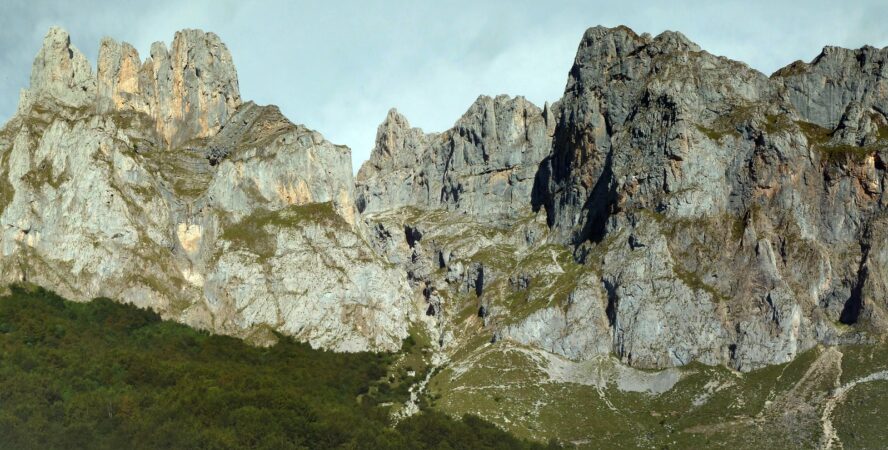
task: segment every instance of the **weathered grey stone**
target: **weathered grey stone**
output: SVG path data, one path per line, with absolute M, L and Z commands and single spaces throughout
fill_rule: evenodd
M 777 71 L 772 77 L 773 82 L 784 90 L 786 95 L 800 115 L 805 120 L 830 129 L 837 127 L 849 104 L 855 103 L 865 111 L 885 117 L 888 112 L 888 48 L 877 49 L 868 45 L 856 50 L 827 46 L 810 64 L 799 61 Z
M 542 114 L 553 138 L 536 174 L 535 186 L 519 198 L 538 210 L 545 209 L 551 232 L 543 240 L 532 228 L 522 230 L 529 251 L 555 242 L 570 246 L 589 272 L 599 273 L 600 288 L 608 293 L 607 311 L 613 351 L 629 364 L 653 368 L 699 361 L 747 370 L 783 362 L 818 343 L 857 342 L 863 332 L 885 332 L 884 259 L 877 247 L 885 232 L 884 221 L 887 143 L 885 56 L 888 50 L 828 48 L 810 64 L 796 63 L 768 77 L 738 62 L 709 54 L 677 32 L 641 36 L 624 27 L 594 27 L 584 33 L 562 100 Z M 480 219 L 501 203 L 483 196 L 484 188 L 470 182 L 475 167 L 487 167 L 486 156 L 515 154 L 507 140 L 467 139 L 484 145 L 465 146 L 458 137 L 484 135 L 484 115 L 476 112 L 443 135 L 423 136 L 390 116 L 380 133 L 385 138 L 359 176 L 359 204 L 369 211 L 405 206 L 456 211 Z M 566 308 L 537 308 L 529 317 L 513 317 L 484 294 L 480 303 L 493 305 L 484 324 L 509 323 L 495 334 L 580 359 L 596 357 L 600 333 L 583 333 L 577 325 L 565 325 Z M 478 250 L 468 246 L 443 274 L 455 295 L 462 295 L 469 260 Z M 523 295 L 525 271 L 506 274 L 512 281 L 505 295 Z M 492 179 L 483 179 L 483 186 L 496 186 Z M 855 324 L 850 331 L 836 323 Z M 448 143 L 436 148 L 435 139 Z
M 41 98 L 49 98 L 65 106 L 76 108 L 83 107 L 92 102 L 96 93 L 96 80 L 89 63 L 85 56 L 75 47 L 71 44 L 69 35 L 66 31 L 58 27 L 52 27 L 45 36 L 42 47 L 36 56 L 32 68 L 30 80 L 30 88 L 22 91 L 19 107 L 19 113 L 29 109 L 34 102 Z
M 115 110 L 143 112 L 155 119 L 157 131 L 167 145 L 175 147 L 195 138 L 206 138 L 215 135 L 235 112 L 241 103 L 236 73 L 231 56 L 227 48 L 215 34 L 192 29 L 177 32 L 169 50 L 163 42 L 157 42 L 152 45 L 150 58 L 141 63 L 137 51 L 128 43 L 118 43 L 109 38 L 103 39 L 99 50 L 98 71 L 99 100 L 102 111 Z
M 80 300 L 103 295 L 151 307 L 188 324 L 264 342 L 275 329 L 319 346 L 343 351 L 396 349 L 412 322 L 428 327 L 446 352 L 474 342 L 513 341 L 577 360 L 591 360 L 612 352 L 628 365 L 649 368 L 673 367 L 697 361 L 748 370 L 785 362 L 818 343 L 860 342 L 888 327 L 888 261 L 884 187 L 888 181 L 888 50 L 826 48 L 812 63 L 795 63 L 768 77 L 738 62 L 709 54 L 677 32 L 641 36 L 624 27 L 595 27 L 584 33 L 562 100 L 539 109 L 521 97 L 480 97 L 451 129 L 426 135 L 393 109 L 380 127 L 371 158 L 352 179 L 349 150 L 283 117 L 276 108 L 241 102 L 231 56 L 215 35 L 194 30 L 177 33 L 170 50 L 158 42 L 144 63 L 130 45 L 103 39 L 96 76 L 62 30 L 52 29 L 35 61 L 30 89 L 23 91 L 18 113 L 0 132 L 0 278 L 5 281 L 28 279 Z
M 483 217 L 515 217 L 529 210 L 534 178 L 540 161 L 548 154 L 552 122 L 548 104 L 543 111 L 521 97 L 499 96 L 495 98 L 480 96 L 453 128 L 441 134 L 423 134 L 421 130 L 410 127 L 407 119 L 392 109 L 377 132 L 376 147 L 358 174 L 358 205 L 360 210 L 370 213 L 406 206 L 425 208 L 443 208 Z
M 597 276 L 590 272 L 583 275 L 576 288 L 570 295 L 566 310 L 556 306 L 539 309 L 520 322 L 506 327 L 502 332 L 501 336 L 523 344 L 533 346 L 576 360 L 590 359 L 600 355 L 606 355 L 612 351 L 612 335 L 606 314 L 607 300 L 606 294 Z
M 177 33 L 169 53 L 161 43 L 152 47 L 152 57 L 142 65 L 133 47 L 106 39 L 102 43 L 97 78 L 63 31 L 52 28 L 35 62 L 31 85 L 16 115 L 0 132 L 0 282 L 33 281 L 78 301 L 103 296 L 155 309 L 165 317 L 217 332 L 243 337 L 262 344 L 274 340 L 272 329 L 320 347 L 341 351 L 397 350 L 418 310 L 405 275 L 372 249 L 365 224 L 356 217 L 350 149 L 327 142 L 320 134 L 290 122 L 275 108 L 240 103 L 234 67 L 227 50 L 215 35 L 194 30 Z M 210 148 L 224 149 L 224 155 L 213 162 L 206 157 Z

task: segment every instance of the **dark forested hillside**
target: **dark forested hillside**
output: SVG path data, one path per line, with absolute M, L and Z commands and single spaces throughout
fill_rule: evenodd
M 257 348 L 230 337 L 211 335 L 161 319 L 155 313 L 101 298 L 88 303 L 68 302 L 51 292 L 37 288 L 13 286 L 11 295 L 0 297 L 0 447 L 13 449 L 36 448 L 510 448 L 533 448 L 537 445 L 520 441 L 479 418 L 467 416 L 460 421 L 427 410 L 392 427 L 386 403 L 404 401 L 404 392 L 380 387 L 396 354 L 341 354 L 317 350 L 283 337 L 270 348 Z

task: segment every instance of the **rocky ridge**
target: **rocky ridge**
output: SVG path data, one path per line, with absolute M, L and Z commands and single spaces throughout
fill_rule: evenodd
M 527 212 L 535 175 L 540 161 L 548 154 L 554 122 L 551 109 L 547 104 L 542 110 L 522 97 L 498 96 L 494 98 L 482 95 L 456 123 L 453 128 L 442 133 L 424 134 L 421 129 L 411 128 L 405 116 L 392 109 L 378 129 L 376 143 L 369 161 L 362 166 L 357 176 L 359 211 L 370 213 L 401 207 L 440 208 L 479 217 L 513 217 Z
M 96 74 L 62 29 L 51 28 L 34 63 L 30 87 L 23 93 L 17 114 L 0 132 L 0 278 L 5 283 L 25 281 L 49 287 L 80 301 L 101 295 L 152 308 L 169 317 L 194 326 L 266 343 L 274 341 L 273 331 L 288 334 L 317 346 L 342 351 L 399 349 L 413 312 L 412 294 L 402 273 L 374 254 L 356 217 L 350 149 L 327 142 L 320 134 L 287 120 L 275 107 L 241 102 L 234 66 L 228 51 L 215 34 L 190 29 L 177 33 L 169 51 L 163 42 L 152 45 L 151 56 L 142 63 L 131 45 L 103 39 Z
M 625 27 L 594 27 L 583 36 L 561 100 L 540 108 L 521 97 L 480 97 L 449 131 L 426 134 L 393 109 L 379 128 L 373 153 L 353 180 L 348 149 L 286 119 L 276 108 L 241 101 L 231 55 L 215 35 L 194 30 L 178 32 L 170 48 L 156 43 L 144 62 L 130 45 L 103 39 L 96 74 L 60 28 L 49 31 L 16 115 L 0 132 L 0 275 L 5 282 L 29 280 L 78 299 L 107 296 L 154 308 L 185 323 L 266 343 L 281 331 L 324 348 L 344 351 L 397 349 L 413 323 L 426 326 L 448 358 L 456 360 L 488 344 L 506 340 L 578 361 L 596 361 L 614 354 L 622 363 L 639 368 L 668 368 L 698 362 L 746 371 L 789 361 L 814 345 L 872 341 L 883 335 L 886 325 L 886 256 L 879 245 L 885 238 L 885 162 L 888 149 L 887 50 L 827 48 L 810 63 L 795 62 L 769 77 L 737 62 L 705 52 L 681 34 L 639 35 Z
M 454 128 L 439 135 L 424 135 L 392 111 L 379 130 L 376 147 L 357 179 L 359 204 L 385 239 L 403 226 L 411 242 L 401 249 L 411 282 L 424 288 L 445 337 L 486 335 L 539 347 L 578 361 L 614 353 L 623 363 L 642 368 L 665 368 L 699 362 L 747 371 L 788 361 L 814 345 L 868 341 L 883 335 L 886 325 L 885 257 L 877 250 L 885 232 L 884 194 L 888 140 L 886 49 L 848 50 L 828 47 L 809 64 L 796 62 L 769 77 L 741 63 L 709 54 L 681 34 L 639 35 L 627 28 L 594 27 L 584 34 L 562 98 L 543 112 L 546 135 L 529 147 L 489 137 L 505 135 L 474 105 Z M 521 160 L 523 173 L 535 172 L 533 184 L 518 181 L 508 197 L 508 209 L 487 197 L 497 177 L 477 178 L 511 166 L 489 162 Z M 465 129 L 495 130 L 467 140 L 478 145 L 464 145 Z M 461 212 L 462 218 L 440 216 L 435 210 Z M 566 248 L 573 256 L 563 263 L 556 255 Z M 420 209 L 404 215 L 395 211 L 402 205 Z M 463 305 L 473 305 L 477 313 L 467 318 Z M 472 207 L 487 203 L 487 211 Z

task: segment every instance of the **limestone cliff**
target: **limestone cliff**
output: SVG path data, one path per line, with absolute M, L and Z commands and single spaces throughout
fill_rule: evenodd
M 602 281 L 609 290 L 615 353 L 648 368 L 682 364 L 695 359 L 712 363 L 726 361 L 741 369 L 785 361 L 816 343 L 842 341 L 839 322 L 882 333 L 886 326 L 882 268 L 871 258 L 872 236 L 883 232 L 886 135 L 878 134 L 886 126 L 884 76 L 881 63 L 888 51 L 864 48 L 858 51 L 827 48 L 811 65 L 795 64 L 769 78 L 739 63 L 705 53 L 678 33 L 667 32 L 656 37 L 640 36 L 625 28 L 593 28 L 585 34 L 566 88 L 552 151 L 541 172 L 549 221 L 560 239 L 577 245 L 577 258 L 602 268 Z M 650 278 L 671 281 L 659 288 Z M 642 277 L 638 269 L 649 267 Z
M 785 362 L 815 345 L 870 341 L 884 336 L 888 322 L 888 255 L 881 244 L 888 236 L 885 189 L 888 154 L 888 50 L 827 48 L 810 63 L 796 62 L 769 77 L 739 62 L 707 53 L 681 34 L 640 35 L 627 28 L 594 27 L 583 35 L 561 99 L 540 109 L 521 97 L 479 97 L 449 131 L 425 134 L 392 109 L 380 127 L 371 157 L 353 180 L 350 151 L 285 118 L 276 107 L 241 101 L 232 57 L 216 35 L 195 30 L 178 32 L 170 48 L 158 42 L 144 61 L 129 44 L 103 39 L 96 74 L 62 29 L 52 28 L 34 62 L 30 87 L 23 92 L 16 116 L 0 130 L 0 282 L 28 280 L 81 300 L 101 295 L 156 308 L 169 317 L 200 327 L 268 343 L 275 330 L 332 350 L 395 350 L 411 324 L 422 323 L 433 331 L 444 356 L 458 358 L 487 343 L 507 340 L 580 361 L 616 355 L 623 363 L 644 368 L 664 368 L 698 362 L 746 371 Z
M 350 149 L 327 142 L 320 134 L 290 122 L 275 107 L 241 103 L 235 71 L 230 54 L 216 35 L 192 29 L 177 33 L 169 52 L 163 43 L 153 44 L 151 57 L 142 63 L 131 45 L 102 40 L 97 76 L 63 30 L 52 28 L 36 58 L 29 89 L 23 93 L 18 113 L 0 132 L 0 280 L 36 282 L 77 300 L 105 296 L 156 309 L 167 317 L 213 331 L 244 337 L 262 343 L 275 339 L 271 331 L 286 333 L 315 346 L 344 351 L 399 349 L 413 311 L 412 296 L 403 274 L 373 252 L 355 212 Z
M 368 213 L 402 205 L 464 212 L 480 226 L 507 236 L 490 243 L 463 225 L 442 236 L 429 215 L 378 214 L 373 217 L 385 231 L 401 223 L 421 236 L 408 236 L 411 281 L 426 287 L 437 313 L 448 314 L 441 331 L 459 333 L 463 325 L 448 327 L 464 303 L 464 276 L 481 287 L 465 301 L 476 303 L 482 331 L 582 360 L 613 352 L 626 364 L 657 369 L 690 363 L 725 364 L 744 371 L 788 361 L 818 343 L 858 342 L 884 334 L 888 321 L 886 261 L 880 246 L 886 232 L 884 191 L 888 153 L 886 50 L 827 48 L 809 64 L 795 63 L 769 77 L 741 63 L 707 53 L 681 34 L 639 35 L 627 28 L 594 27 L 583 35 L 562 99 L 544 112 L 537 128 L 547 136 L 521 148 L 506 140 L 469 138 L 477 151 L 461 153 L 465 118 L 443 135 L 422 135 L 393 113 L 380 128 L 375 151 L 358 178 L 359 202 Z M 533 187 L 518 182 L 502 208 L 503 196 L 490 200 L 487 195 L 497 184 L 493 175 L 476 184 L 478 174 L 494 174 L 489 161 L 502 161 L 518 155 L 535 155 L 516 167 L 536 166 Z M 527 211 L 531 208 L 546 216 L 545 228 L 526 228 L 528 213 L 490 222 L 487 211 Z M 579 267 L 568 268 L 554 256 L 566 245 Z M 453 225 L 468 220 L 433 216 Z M 539 264 L 549 248 L 552 264 Z M 462 186 L 458 195 L 450 195 L 452 185 Z M 451 157 L 468 153 L 478 158 Z
M 194 138 L 209 138 L 221 129 L 241 104 L 236 73 L 230 53 L 217 35 L 196 30 L 185 30 L 176 33 L 170 49 L 162 42 L 156 42 L 151 47 L 150 57 L 142 63 L 134 47 L 126 43 L 119 43 L 109 38 L 103 39 L 100 45 L 97 78 L 100 111 L 134 111 L 146 114 L 156 120 L 156 131 L 169 146 L 176 146 Z
M 407 119 L 392 109 L 377 132 L 376 145 L 369 160 L 358 173 L 358 206 L 363 212 L 378 212 L 399 207 L 442 208 L 480 217 L 512 217 L 530 210 L 528 201 L 539 162 L 547 155 L 554 123 L 548 105 L 542 111 L 522 97 L 499 96 L 494 98 L 481 95 L 451 129 L 439 134 L 425 134 L 419 129 L 411 128 Z

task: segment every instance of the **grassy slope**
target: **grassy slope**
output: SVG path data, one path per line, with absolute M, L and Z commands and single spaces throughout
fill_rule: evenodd
M 390 426 L 388 403 L 404 401 L 402 389 L 381 389 L 391 364 L 400 356 L 391 354 L 338 354 L 315 350 L 283 337 L 276 346 L 258 349 L 230 337 L 214 336 L 159 319 L 154 313 L 101 298 L 85 304 L 68 302 L 42 289 L 12 287 L 12 294 L 0 300 L 0 448 L 491 448 L 529 448 L 535 445 L 516 439 L 480 419 L 468 416 L 456 421 L 433 411 L 404 420 L 396 427 Z
M 601 389 L 593 385 L 554 381 L 547 376 L 545 359 L 532 358 L 533 351 L 507 343 L 479 347 L 432 378 L 429 395 L 434 408 L 454 415 L 472 413 L 498 424 L 516 435 L 541 440 L 556 436 L 566 442 L 586 448 L 813 448 L 823 439 L 822 418 L 824 406 L 836 385 L 885 369 L 885 345 L 835 348 L 817 348 L 800 355 L 792 362 L 742 374 L 722 368 L 695 364 L 682 368 L 682 379 L 671 389 L 659 395 L 621 391 L 613 381 Z M 877 443 L 884 442 L 886 419 L 877 413 L 885 404 L 888 382 L 877 381 L 856 386 L 838 406 L 831 417 L 845 448 L 881 448 Z

